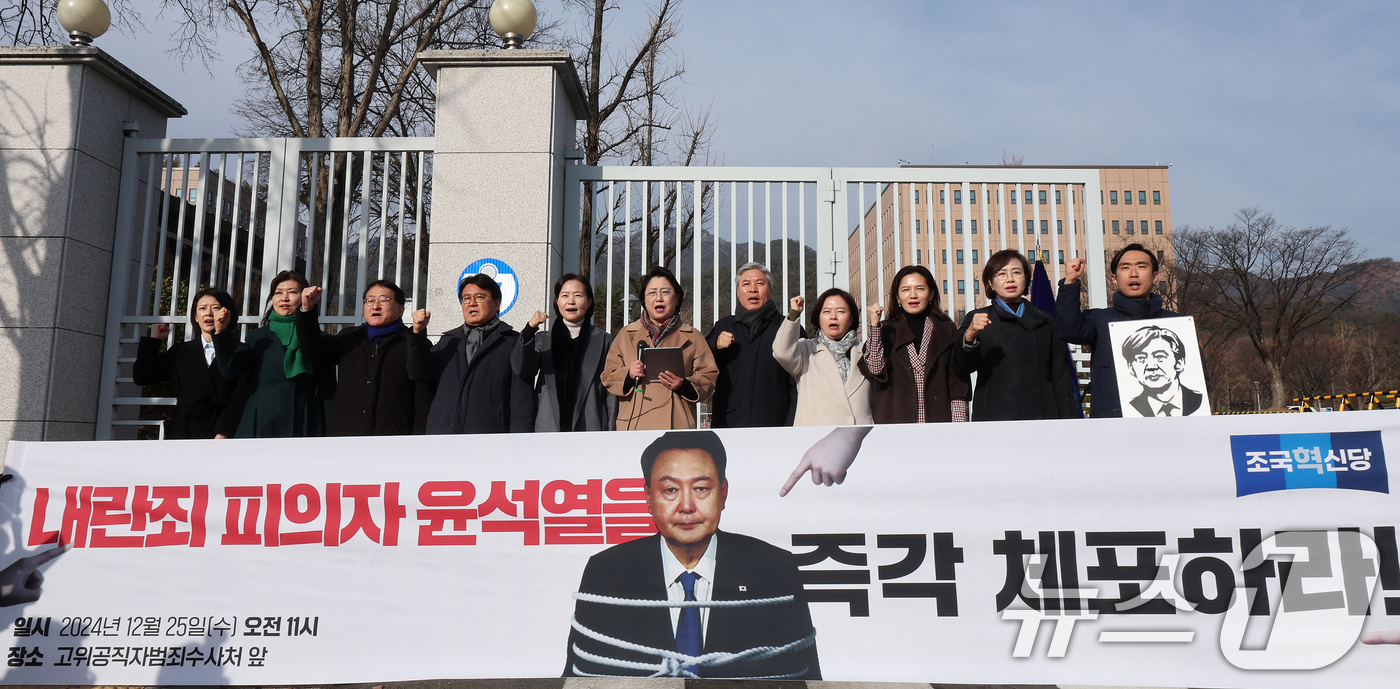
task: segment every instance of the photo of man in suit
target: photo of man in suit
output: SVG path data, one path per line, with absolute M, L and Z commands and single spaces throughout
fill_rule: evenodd
M 719 437 L 711 431 L 670 431 L 644 449 L 641 460 L 649 510 L 660 533 L 611 547 L 591 557 L 581 578 L 563 676 L 673 676 L 688 677 L 821 679 L 813 627 L 792 554 L 758 539 L 718 530 L 728 493 L 725 449 Z
M 1123 342 L 1121 352 L 1132 376 L 1142 387 L 1142 392 L 1129 402 L 1143 416 L 1185 416 L 1194 414 L 1202 408 L 1203 394 L 1182 385 L 1180 377 L 1186 365 L 1184 344 L 1178 335 L 1170 330 L 1155 325 L 1144 327 L 1136 331 Z

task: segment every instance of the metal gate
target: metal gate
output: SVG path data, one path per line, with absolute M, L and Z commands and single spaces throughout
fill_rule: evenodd
M 138 341 L 152 323 L 170 324 L 169 344 L 198 336 L 187 320 L 195 292 L 206 286 L 226 289 L 239 304 L 238 322 L 243 331 L 260 324 L 267 296 L 264 282 L 281 269 L 296 269 L 327 290 L 319 308 L 323 324 L 345 325 L 359 322 L 364 284 L 385 277 L 401 285 L 415 304 L 427 301 L 426 269 L 431 198 L 432 138 L 274 139 L 129 139 L 125 142 L 96 434 L 97 438 L 132 437 L 158 437 L 164 432 L 158 407 L 176 404 L 174 397 L 147 395 L 130 378 Z
M 1102 223 L 1097 168 L 960 167 L 842 168 L 644 167 L 567 165 L 567 188 L 563 254 L 565 271 L 579 265 L 581 236 L 591 234 L 592 278 L 602 320 L 611 331 L 636 318 L 636 279 L 655 263 L 672 268 L 692 295 L 685 317 L 703 331 L 733 309 L 735 268 L 751 259 L 766 263 L 775 276 L 774 295 L 785 306 L 789 297 L 802 293 L 809 301 L 829 287 L 851 290 L 862 305 L 885 301 L 888 277 L 905 264 L 929 267 L 942 290 L 944 307 L 953 318 L 987 303 L 979 285 L 982 259 L 1005 247 L 1042 259 L 1056 281 L 1067 258 L 1102 255 L 1104 237 L 1090 228 Z M 1088 288 L 1091 307 L 1107 304 L 1102 263 L 1089 260 Z

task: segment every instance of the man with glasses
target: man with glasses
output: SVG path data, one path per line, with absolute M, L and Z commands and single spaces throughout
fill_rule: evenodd
M 306 300 L 306 317 L 297 320 L 298 339 L 309 344 L 319 362 L 337 366 L 338 382 L 327 425 L 327 435 L 338 436 L 422 434 L 425 430 L 428 410 L 433 394 L 430 382 L 411 380 L 407 369 L 408 330 L 402 321 L 406 298 L 403 290 L 390 280 L 376 280 L 367 286 L 363 299 L 363 325 L 345 329 L 333 336 L 322 332 L 318 323 L 320 292 Z
M 521 341 L 512 327 L 497 318 L 502 294 L 499 286 L 489 275 L 477 274 L 463 279 L 458 286 L 464 324 L 443 334 L 435 346 L 428 341 L 426 330 L 431 314 L 426 309 L 414 312 L 407 359 L 409 374 L 414 380 L 436 385 L 436 391 L 427 415 L 426 432 L 430 434 L 532 432 L 534 424 L 534 398 L 533 381 L 522 377 L 519 372 Z

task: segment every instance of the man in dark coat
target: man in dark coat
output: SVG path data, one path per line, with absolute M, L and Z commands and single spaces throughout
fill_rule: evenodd
M 425 432 L 428 410 L 433 398 L 432 383 L 413 380 L 409 377 L 406 358 L 409 331 L 402 322 L 406 297 L 402 289 L 389 280 L 376 280 L 366 287 L 364 302 L 365 325 L 345 329 L 333 337 L 320 330 L 317 305 L 319 294 L 306 308 L 306 316 L 297 320 L 299 338 L 310 345 L 321 365 L 338 366 L 338 387 L 327 425 L 327 436 L 391 435 L 421 434 Z
M 711 431 L 666 432 L 643 452 L 641 463 L 647 490 L 647 505 L 660 534 L 611 547 L 591 557 L 581 580 L 563 676 L 598 675 L 647 676 L 659 673 L 681 677 L 821 679 L 813 627 L 792 554 L 755 538 L 717 530 L 729 487 L 725 478 L 726 454 L 719 437 Z M 786 649 L 768 658 L 727 662 L 723 655 L 701 663 L 693 660 L 713 654 L 737 654 L 761 646 Z M 647 652 L 602 641 L 598 635 L 654 650 Z M 749 605 L 709 606 L 718 601 L 756 601 Z M 652 605 L 618 605 L 616 599 L 648 602 Z M 679 661 L 655 651 L 683 655 Z
M 772 275 L 763 264 L 750 262 L 740 267 L 736 284 L 736 314 L 720 319 L 706 337 L 719 368 L 719 375 L 711 406 L 711 425 L 716 428 L 791 426 L 796 410 L 796 385 L 791 376 L 773 357 L 773 342 L 783 317 L 771 297 Z
M 1158 258 L 1139 243 L 1124 246 L 1114 255 L 1110 265 L 1116 290 L 1111 308 L 1082 310 L 1080 300 L 1081 288 L 1079 280 L 1084 274 L 1085 258 L 1070 259 L 1066 264 L 1066 276 L 1061 281 L 1057 295 L 1056 329 L 1059 336 L 1067 342 L 1087 346 L 1092 349 L 1090 383 L 1090 417 L 1122 417 L 1115 367 L 1116 355 L 1112 350 L 1108 326 L 1110 322 L 1181 316 L 1175 312 L 1163 308 L 1161 296 L 1152 292 L 1158 277 Z
M 443 334 L 435 346 L 427 340 L 426 329 L 431 314 L 424 309 L 413 313 L 413 332 L 409 337 L 407 365 L 412 380 L 436 383 L 436 391 L 427 416 L 426 429 L 427 434 L 527 432 L 533 431 L 534 397 L 532 381 L 521 376 L 517 367 L 522 359 L 518 349 L 522 346 L 518 334 L 498 317 L 502 290 L 494 280 L 482 273 L 462 279 L 459 289 L 464 325 Z

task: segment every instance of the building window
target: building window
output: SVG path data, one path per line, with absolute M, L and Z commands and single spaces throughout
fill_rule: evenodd
M 996 200 L 997 203 L 1001 203 L 1001 191 L 998 187 L 997 191 Z
M 972 260 L 973 264 L 979 263 L 978 250 L 972 250 Z
M 948 254 L 947 250 L 942 250 L 942 263 L 946 265 L 948 262 Z
M 1062 220 L 1057 219 L 1056 224 L 1056 234 L 1063 234 L 1063 225 Z
M 916 188 L 913 192 L 913 201 L 916 206 L 920 203 L 920 196 L 919 192 Z
M 1125 234 L 1130 235 L 1135 235 L 1134 225 L 1134 221 L 1128 219 L 1125 223 Z
M 921 223 L 920 219 L 915 219 L 914 224 L 915 234 L 921 234 Z
M 1158 261 L 1159 265 L 1164 262 L 1164 250 L 1158 250 L 1157 253 Z
M 1160 191 L 1153 191 L 1153 201 L 1154 205 L 1161 205 L 1161 195 Z
M 977 234 L 977 220 L 973 218 L 970 222 L 970 230 L 972 234 Z
M 197 189 L 189 189 L 188 192 L 188 201 L 192 203 L 196 202 L 197 198 Z
M 975 295 L 980 293 L 980 282 L 974 280 L 973 285 L 973 290 Z
M 1014 206 L 1017 202 L 1017 193 L 1013 190 L 1009 196 L 1010 198 L 1010 203 Z
M 1058 254 L 1058 261 L 1062 266 L 1065 262 L 1064 251 L 1059 249 Z
M 916 250 L 916 254 L 915 263 L 918 264 L 922 264 L 922 250 Z
M 1101 229 L 1105 235 L 1107 234 L 1106 223 L 1106 221 L 1101 220 Z
M 969 204 L 976 204 L 977 202 L 976 189 L 969 189 Z
M 1041 234 L 1048 234 L 1049 232 L 1048 224 L 1048 220 L 1040 220 L 1040 226 Z
M 943 280 L 943 285 L 942 290 L 945 295 L 948 291 L 948 282 L 945 278 L 945 280 Z
M 1112 223 L 1113 234 L 1120 234 L 1120 221 L 1114 220 Z
M 1117 191 L 1110 191 L 1109 193 L 1110 205 L 1118 205 L 1118 195 Z
M 1013 219 L 1011 222 L 1011 234 L 1018 234 L 1018 221 Z
M 1061 190 L 1056 189 L 1055 192 L 1055 201 L 1056 205 L 1061 205 Z
M 957 284 L 958 286 L 958 294 L 965 294 L 965 280 L 958 280 Z
M 953 202 L 956 204 L 961 204 L 962 200 L 961 190 L 954 190 L 953 195 Z
M 1133 205 L 1132 192 L 1130 191 L 1124 191 L 1124 205 Z
M 1103 203 L 1103 191 L 1102 189 L 1100 193 L 1101 197 L 1101 202 L 1100 200 L 1101 206 Z
M 1146 191 L 1139 191 L 1139 205 L 1147 205 L 1146 196 Z
M 1142 220 L 1140 223 L 1140 233 L 1144 235 L 1148 235 L 1148 221 Z
M 1155 223 L 1155 234 L 1159 235 L 1163 234 L 1163 224 L 1161 220 L 1157 220 Z
M 956 250 L 956 264 L 964 264 L 964 250 Z
M 942 235 L 947 233 L 946 224 L 946 220 L 941 220 L 940 223 L 941 227 L 941 231 Z
M 1032 190 L 1024 190 L 1024 203 L 1029 205 L 1033 203 L 1032 198 Z
M 962 220 L 955 220 L 955 234 L 963 234 L 963 225 Z
M 1047 194 L 1045 190 L 1039 190 L 1039 202 L 1042 206 L 1047 204 Z

